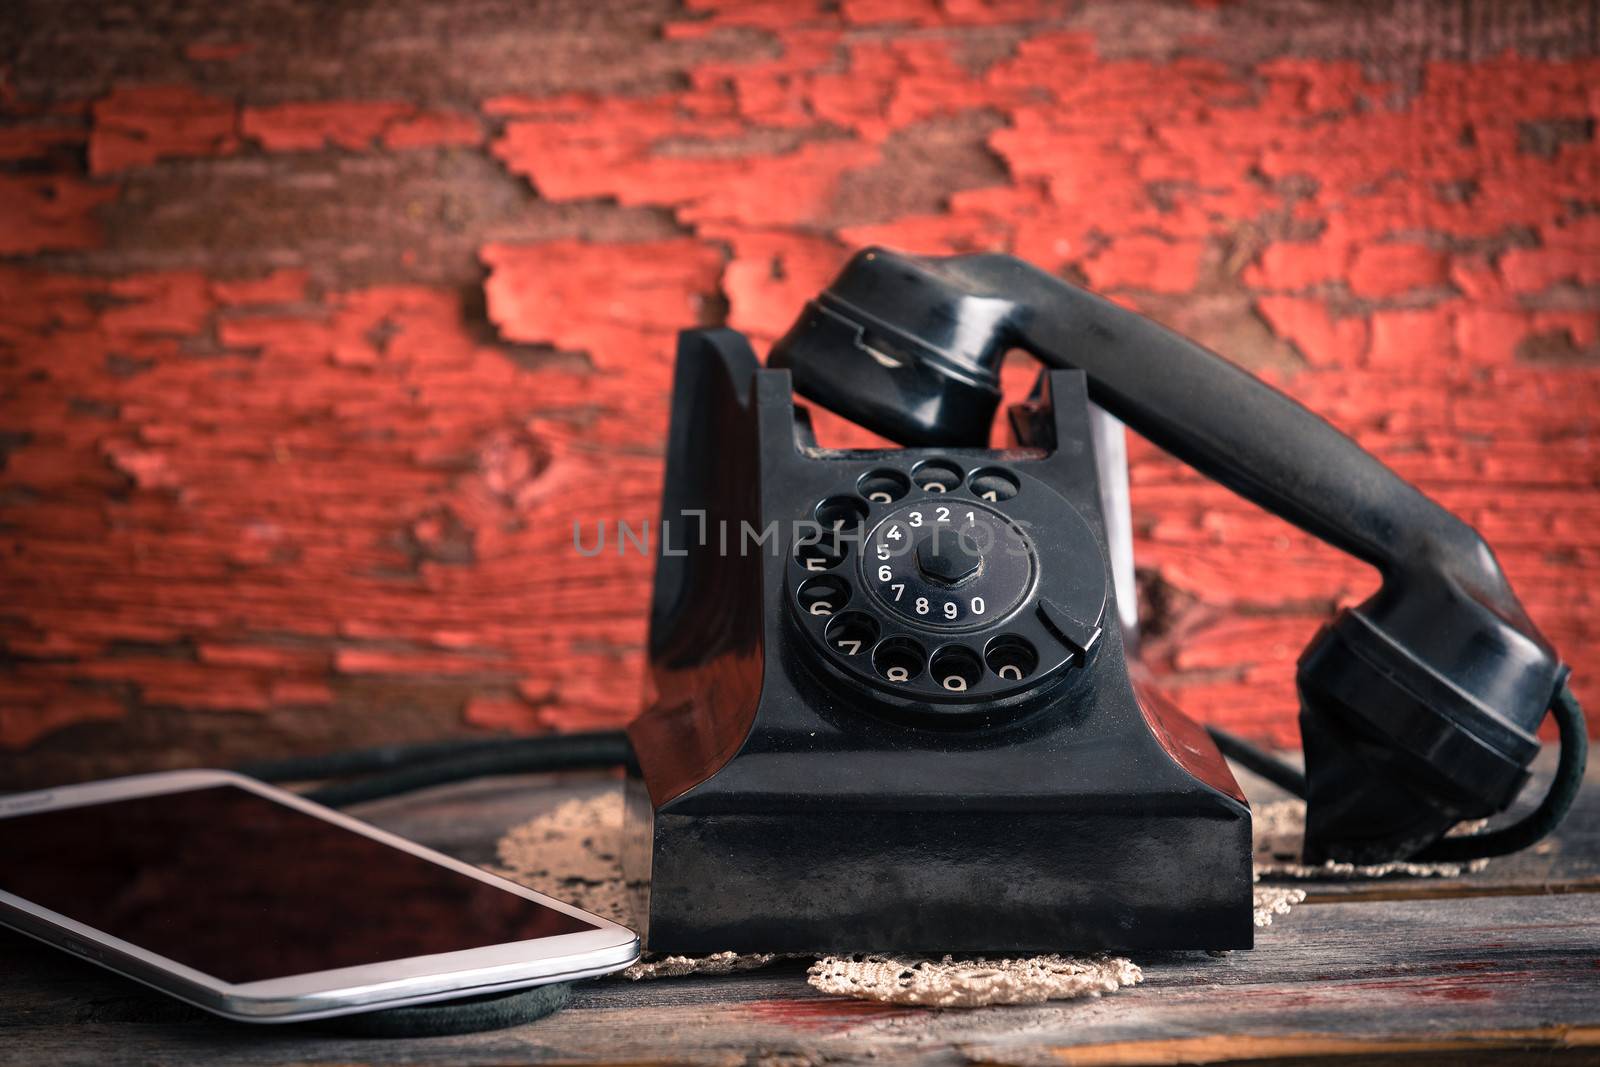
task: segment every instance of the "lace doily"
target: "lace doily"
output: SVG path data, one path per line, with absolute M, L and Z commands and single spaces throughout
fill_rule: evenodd
M 1303 902 L 1307 895 L 1305 890 L 1293 887 L 1267 886 L 1256 885 L 1254 889 L 1253 910 L 1254 925 L 1258 928 L 1264 928 L 1271 925 L 1275 917 L 1289 914 L 1293 906 Z
M 896 1004 L 960 1008 L 1098 996 L 1141 982 L 1141 968 L 1125 957 L 1048 955 L 1015 959 L 902 957 L 879 955 L 829 956 L 817 959 L 808 972 L 808 983 L 822 992 Z M 633 894 L 621 875 L 620 854 L 624 807 L 620 790 L 613 788 L 597 795 L 570 800 L 510 832 L 497 844 L 501 873 L 615 921 L 637 927 L 632 907 Z M 1402 875 L 1449 878 L 1484 865 L 1393 863 L 1370 867 L 1342 864 L 1306 865 L 1299 862 L 1299 842 L 1304 820 L 1304 802 L 1293 800 L 1257 805 L 1254 813 L 1256 878 L 1366 878 Z M 702 957 L 674 956 L 646 958 L 621 973 L 633 980 L 730 973 L 762 967 L 786 956 L 724 952 Z M 1254 924 L 1264 928 L 1306 899 L 1306 891 L 1292 886 L 1255 886 Z
M 923 959 L 908 960 L 878 955 L 827 956 L 817 961 L 808 971 L 808 983 L 822 992 L 890 1003 L 951 1008 L 967 1008 L 998 1004 L 1019 1004 L 1097 996 L 1139 983 L 1143 977 L 1139 967 L 1123 957 L 1065 957 L 1053 954 L 1025 959 L 957 959 L 948 955 L 939 960 Z

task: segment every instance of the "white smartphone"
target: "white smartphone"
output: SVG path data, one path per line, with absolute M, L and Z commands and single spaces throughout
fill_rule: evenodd
M 626 928 L 263 783 L 227 772 L 199 770 L 143 775 L 0 798 L 0 922 L 227 1018 L 259 1022 L 295 1022 L 590 977 L 621 969 L 639 958 L 639 939 Z

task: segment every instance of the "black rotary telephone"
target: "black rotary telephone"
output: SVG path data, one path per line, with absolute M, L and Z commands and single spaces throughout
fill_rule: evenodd
M 1331 620 L 1302 655 L 1298 671 L 1305 778 L 1221 734 L 1225 748 L 1306 796 L 1308 861 L 1458 860 L 1523 848 L 1559 823 L 1581 782 L 1587 737 L 1560 658 L 1528 618 L 1482 538 L 1319 417 L 1218 356 L 1134 313 L 1003 254 L 922 259 L 875 248 L 858 254 L 759 366 L 744 337 L 727 330 L 689 330 L 680 338 L 650 644 L 655 700 L 629 730 L 639 766 L 630 781 L 628 869 L 648 891 L 649 947 L 659 951 L 1147 949 L 1248 947 L 1252 942 L 1249 809 L 1214 740 L 1161 698 L 1127 655 L 1118 619 L 1090 418 L 1091 401 L 1207 475 L 1381 571 L 1379 591 Z M 1554 784 L 1535 811 L 1503 830 L 1446 837 L 1457 823 L 1506 811 L 1527 781 L 1541 719 L 1553 710 L 1563 746 Z M 1028 351 L 1047 367 L 1029 400 L 1009 411 L 1017 448 L 988 450 L 1002 359 L 1013 348 Z M 873 451 L 820 449 L 794 391 L 906 447 Z

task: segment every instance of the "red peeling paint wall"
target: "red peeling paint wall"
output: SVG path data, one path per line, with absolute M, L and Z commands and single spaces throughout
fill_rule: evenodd
M 1432 3 L 1267 7 L 1225 3 L 1056 4 L 1024 0 L 547 3 L 509 11 L 490 0 L 400 0 L 388 5 L 143 4 L 137 17 L 72 3 L 19 0 L 0 21 L 0 787 L 469 731 L 568 730 L 622 724 L 639 703 L 649 562 L 636 554 L 579 557 L 572 523 L 653 517 L 675 330 L 724 321 L 768 343 L 854 247 L 873 241 L 925 252 L 1008 249 L 1190 333 L 1302 399 L 1480 528 L 1495 546 L 1535 619 L 1576 668 L 1579 696 L 1600 705 L 1600 45 L 1594 6 Z M 1373 574 L 1135 441 L 1131 450 L 1143 609 L 1153 664 L 1189 712 L 1279 744 L 1294 743 L 1293 658 L 1332 608 L 1370 592 Z M 861 439 L 835 420 L 819 420 L 835 442 Z

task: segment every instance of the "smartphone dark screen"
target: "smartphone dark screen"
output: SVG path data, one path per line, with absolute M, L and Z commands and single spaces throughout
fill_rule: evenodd
M 595 929 L 589 923 L 236 786 L 218 786 L 0 818 L 0 889 L 226 982 L 234 984 Z

